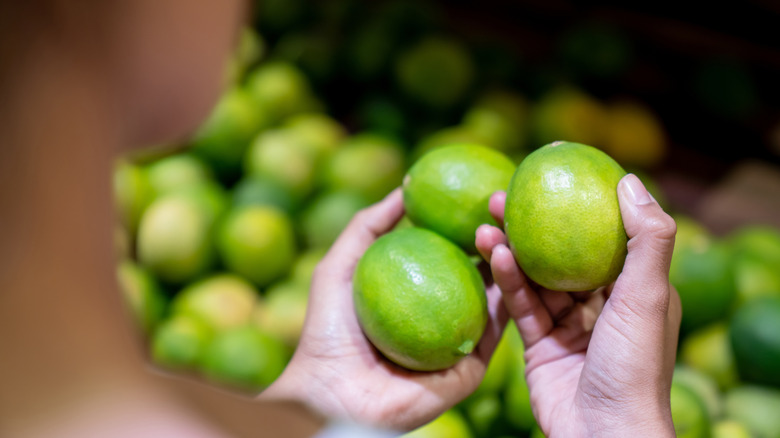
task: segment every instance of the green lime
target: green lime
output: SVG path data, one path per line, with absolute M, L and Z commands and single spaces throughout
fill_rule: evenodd
M 479 144 L 484 143 L 484 138 L 477 134 L 467 127 L 463 125 L 459 125 L 441 129 L 428 134 L 422 138 L 412 152 L 411 157 L 414 162 L 418 161 L 424 155 L 438 148 L 455 144 Z
M 780 231 L 771 227 L 754 225 L 741 228 L 736 231 L 728 238 L 734 257 L 734 271 L 736 286 L 736 293 L 735 308 L 755 298 L 767 296 L 780 296 L 780 274 L 776 268 L 780 263 Z
M 357 212 L 369 205 L 361 195 L 348 191 L 334 191 L 336 192 L 323 193 L 314 198 L 300 216 L 300 223 L 304 240 L 307 246 L 315 248 L 320 247 L 326 248 L 331 246 Z
M 252 285 L 242 278 L 233 274 L 224 273 L 213 275 L 188 286 L 178 293 L 171 303 L 174 315 L 186 315 L 202 322 L 208 327 L 217 331 L 244 325 L 250 321 L 258 299 L 258 292 Z
M 201 159 L 190 153 L 184 153 L 180 152 L 162 158 L 147 165 L 146 168 L 150 183 L 156 194 L 161 195 L 168 194 L 184 188 L 191 187 L 206 182 L 213 181 L 213 175 L 211 170 Z
M 474 435 L 462 415 L 457 410 L 451 409 L 442 414 L 431 422 L 406 434 L 402 435 L 402 438 L 473 438 Z
M 523 96 L 506 90 L 496 90 L 483 95 L 466 113 L 463 119 L 463 125 L 475 134 L 484 140 L 486 145 L 498 150 L 508 152 L 520 150 L 525 146 L 527 134 L 528 111 L 528 104 Z
M 469 398 L 459 405 L 465 413 L 465 415 L 477 436 L 492 436 L 492 432 L 497 428 L 502 414 L 502 407 L 500 398 L 497 393 L 484 393 Z
M 282 340 L 291 348 L 295 348 L 300 338 L 305 318 L 308 301 L 308 287 L 303 284 L 289 280 L 275 283 L 266 292 L 263 304 L 258 306 L 253 318 L 256 325 L 265 332 Z
M 115 167 L 113 175 L 113 191 L 115 202 L 121 222 L 122 222 L 131 234 L 135 234 L 139 223 L 142 216 L 147 207 L 151 204 L 155 196 L 155 192 L 150 182 L 145 168 L 125 160 L 120 160 Z
M 600 146 L 604 141 L 606 118 L 606 111 L 601 103 L 583 91 L 570 86 L 561 86 L 545 94 L 537 103 L 532 112 L 530 120 L 530 127 L 536 143 L 541 144 L 562 140 Z
M 506 387 L 511 370 L 515 367 L 518 347 L 522 352 L 522 342 L 518 346 L 519 336 L 517 340 L 512 332 L 517 332 L 516 328 L 514 324 L 509 324 L 505 330 L 491 358 L 482 381 L 474 394 L 477 395 L 484 393 L 497 393 Z
M 141 219 L 137 239 L 137 254 L 141 265 L 147 268 L 163 282 L 181 284 L 189 281 L 205 273 L 212 267 L 215 257 L 212 236 L 214 224 L 214 214 L 204 204 L 189 196 L 174 193 L 155 200 L 147 209 Z
M 266 387 L 275 381 L 284 369 L 289 358 L 289 352 L 281 341 L 250 325 L 226 330 L 216 334 L 206 348 L 201 363 L 201 369 L 209 379 L 230 386 L 248 390 L 257 390 Z
M 266 49 L 265 42 L 260 34 L 258 34 L 252 27 L 244 26 L 241 31 L 238 44 L 226 68 L 228 81 L 229 84 L 237 84 L 241 82 L 247 70 L 259 61 L 263 56 Z
M 293 281 L 302 285 L 308 290 L 316 267 L 325 255 L 327 251 L 327 248 L 311 248 L 299 254 L 292 265 L 290 276 Z
M 395 142 L 381 135 L 368 133 L 363 133 L 349 138 L 326 164 L 323 173 L 324 185 L 331 190 L 346 190 L 360 194 L 369 202 L 377 202 L 402 183 L 405 165 L 403 148 Z
M 780 262 L 780 230 L 767 226 L 751 225 L 739 229 L 729 236 L 729 242 L 733 250 L 737 256 L 746 255 L 754 256 L 764 260 L 776 261 Z
M 451 240 L 470 252 L 476 253 L 475 234 L 478 227 L 483 224 L 497 225 L 488 209 L 488 203 L 492 194 L 499 190 L 506 190 L 515 170 L 515 165 L 509 158 L 499 152 L 483 146 L 472 144 L 461 144 L 443 147 L 430 152 L 418 160 L 408 171 L 403 183 L 404 204 L 407 215 L 416 225 L 430 229 Z
M 735 312 L 731 321 L 729 333 L 736 363 L 739 374 L 742 380 L 761 384 L 780 386 L 780 332 L 780 297 L 769 297 L 756 299 L 745 304 Z
M 286 187 L 280 183 L 267 177 L 261 176 L 246 176 L 239 181 L 233 188 L 232 195 L 232 203 L 234 207 L 240 207 L 252 205 L 259 206 L 268 206 L 275 207 L 289 214 L 293 214 L 298 206 L 296 201 Z
M 155 331 L 151 343 L 151 354 L 154 361 L 158 364 L 168 368 L 194 369 L 200 361 L 207 344 L 212 334 L 211 330 L 200 320 L 184 315 L 176 315 L 162 323 Z
M 289 271 L 295 255 L 296 247 L 294 232 L 290 217 L 274 207 L 256 206 L 246 206 L 234 209 L 228 213 L 220 225 L 217 234 L 216 243 L 219 254 L 225 266 L 230 270 L 243 276 L 259 286 L 265 286 L 282 277 Z
M 268 116 L 269 122 L 277 123 L 294 114 L 310 111 L 316 107 L 315 101 L 307 78 L 299 69 L 290 63 L 276 61 L 264 63 L 254 70 L 247 74 L 246 87 L 259 111 Z
M 754 437 L 746 426 L 739 422 L 734 420 L 720 420 L 715 423 L 712 428 L 712 438 L 752 438 Z
M 607 110 L 607 119 L 605 137 L 602 144 L 605 151 L 624 166 L 636 166 L 647 168 L 657 165 L 665 156 L 668 147 L 664 129 L 654 112 L 639 101 L 621 100 L 610 104 Z
M 737 421 L 748 428 L 752 436 L 756 438 L 780 438 L 780 416 L 777 415 L 780 410 L 780 390 L 772 388 L 749 385 L 744 385 L 732 389 L 726 393 L 725 400 L 726 418 Z
M 726 389 L 736 385 L 738 378 L 734 356 L 729 338 L 728 327 L 724 321 L 718 321 L 692 332 L 682 339 L 680 358 L 683 363 L 713 378 L 721 389 Z
M 507 193 L 505 227 L 510 246 L 523 271 L 534 281 L 549 289 L 567 291 L 586 291 L 611 283 L 620 274 L 627 252 L 627 237 L 624 229 L 617 197 L 617 185 L 626 172 L 607 155 L 598 149 L 578 143 L 555 142 L 538 149 L 525 158 L 514 174 Z
M 162 318 L 167 304 L 166 299 L 161 287 L 151 273 L 131 260 L 123 260 L 118 267 L 117 273 L 119 286 L 123 296 L 130 309 L 135 321 L 145 334 L 150 334 Z
M 671 388 L 671 408 L 675 431 L 677 436 L 681 438 L 709 438 L 711 425 L 706 407 L 703 401 L 699 398 L 695 392 L 684 385 L 673 381 Z
M 704 404 L 708 413 L 708 417 L 712 422 L 721 416 L 723 408 L 719 390 L 717 383 L 708 375 L 698 370 L 682 364 L 677 364 L 674 369 L 673 380 L 675 383 L 686 387 L 696 394 Z
M 448 368 L 473 351 L 481 337 L 487 320 L 486 297 L 482 278 L 465 253 L 453 243 L 433 232 L 422 228 L 407 228 L 391 232 L 379 238 L 364 254 L 357 266 L 353 282 L 355 309 L 361 325 L 368 339 L 391 361 L 412 370 L 431 371 Z
M 304 144 L 308 145 L 315 153 L 319 159 L 326 159 L 338 149 L 347 135 L 345 128 L 334 119 L 324 114 L 318 113 L 304 113 L 288 118 L 282 128 L 292 132 L 300 138 Z
M 475 74 L 475 68 L 471 56 L 466 47 L 454 40 L 441 37 L 427 37 L 412 47 L 398 57 L 395 67 L 396 80 L 401 90 L 418 101 L 431 107 L 440 108 L 446 108 L 461 101 L 472 86 Z

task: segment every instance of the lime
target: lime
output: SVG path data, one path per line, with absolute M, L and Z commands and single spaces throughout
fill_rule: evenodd
M 707 410 L 702 400 L 690 389 L 686 386 L 673 381 L 671 388 L 671 408 L 675 431 L 677 436 L 683 438 L 710 438 L 710 423 Z
M 246 176 L 239 181 L 233 188 L 232 195 L 232 203 L 234 207 L 240 207 L 252 205 L 259 206 L 268 206 L 275 207 L 289 214 L 293 214 L 298 206 L 296 201 L 286 187 L 280 183 L 267 177 L 261 176 Z
M 274 207 L 256 206 L 246 206 L 234 209 L 228 213 L 219 227 L 216 240 L 217 248 L 223 262 L 228 269 L 243 276 L 259 286 L 265 286 L 282 277 L 289 271 L 295 254 L 296 247 L 295 238 L 291 221 L 287 215 Z
M 213 181 L 213 175 L 211 170 L 201 159 L 190 153 L 184 153 L 180 152 L 162 158 L 147 165 L 146 169 L 149 179 L 151 185 L 157 195 L 162 195 L 174 192 L 180 189 L 194 186 L 209 181 Z
M 155 197 L 155 192 L 150 182 L 145 168 L 133 163 L 121 159 L 116 165 L 113 175 L 113 191 L 115 202 L 121 222 L 122 222 L 131 234 L 135 233 L 143 213 Z
M 359 194 L 347 191 L 336 191 L 321 194 L 314 198 L 300 216 L 300 223 L 304 241 L 308 247 L 330 247 L 357 212 L 369 205 Z
M 369 133 L 362 133 L 348 139 L 326 164 L 323 171 L 324 185 L 331 190 L 347 190 L 360 194 L 368 202 L 377 202 L 402 183 L 405 165 L 403 148 L 395 142 L 381 135 Z
M 608 108 L 605 136 L 603 147 L 606 152 L 624 166 L 636 166 L 647 168 L 658 164 L 664 157 L 667 150 L 666 135 L 660 122 L 650 108 L 637 101 L 622 100 L 611 103 Z
M 745 255 L 752 256 L 765 260 L 780 262 L 780 230 L 768 226 L 750 225 L 739 229 L 729 236 L 729 241 L 735 254 L 739 256 Z
M 305 317 L 308 300 L 308 287 L 303 284 L 289 280 L 275 283 L 266 291 L 263 303 L 256 310 L 253 318 L 256 325 L 265 332 L 282 340 L 291 348 L 295 348 L 299 341 Z
M 252 285 L 242 278 L 236 275 L 227 273 L 220 273 L 191 284 L 178 293 L 172 303 L 173 313 L 177 315 L 186 315 L 202 321 L 206 326 L 217 331 L 244 325 L 250 321 L 258 299 L 258 292 Z
M 526 275 L 537 283 L 552 290 L 575 291 L 591 290 L 613 282 L 621 272 L 627 251 L 627 238 L 623 225 L 617 197 L 617 184 L 626 173 L 618 164 L 602 151 L 582 144 L 566 142 L 554 142 L 531 153 L 518 167 L 509 186 L 506 203 L 505 228 L 512 251 Z
M 403 188 L 404 204 L 407 215 L 416 225 L 430 229 L 451 240 L 470 252 L 476 253 L 475 234 L 478 227 L 483 224 L 497 225 L 488 209 L 488 203 L 492 194 L 499 190 L 506 190 L 515 169 L 514 163 L 502 153 L 483 146 L 472 144 L 462 144 L 443 147 L 427 153 L 412 166 L 404 179 Z
M 259 61 L 263 56 L 266 48 L 263 38 L 252 27 L 244 26 L 241 31 L 238 44 L 226 68 L 227 72 L 227 82 L 230 84 L 238 84 L 243 78 L 247 70 Z
M 736 286 L 736 293 L 735 308 L 757 297 L 770 296 L 780 296 L 780 274 L 776 268 L 780 263 L 780 231 L 770 227 L 753 225 L 741 228 L 732 234 L 728 240 L 734 255 L 734 271 Z
M 516 365 L 517 350 L 522 351 L 522 342 L 518 346 L 519 334 L 516 340 L 513 331 L 517 332 L 515 324 L 508 324 L 491 358 L 482 381 L 474 394 L 477 395 L 484 393 L 497 393 L 506 387 L 509 376 L 511 372 Z
M 130 309 L 135 321 L 145 334 L 150 334 L 162 318 L 166 305 L 166 299 L 161 287 L 151 273 L 131 260 L 123 260 L 119 265 L 117 272 L 120 289 L 124 298 Z
M 488 93 L 481 97 L 466 113 L 463 119 L 463 125 L 476 135 L 484 140 L 486 145 L 505 152 L 517 151 L 525 146 L 527 133 L 528 105 L 524 97 L 518 94 L 504 90 L 497 90 Z
M 168 368 L 179 368 L 192 369 L 196 367 L 212 334 L 211 330 L 200 320 L 184 315 L 176 315 L 162 323 L 154 333 L 151 344 L 151 352 L 153 360 L 157 363 Z
M 288 118 L 284 123 L 283 128 L 292 132 L 300 138 L 302 142 L 314 150 L 319 159 L 325 159 L 337 150 L 345 138 L 347 133 L 344 127 L 332 118 L 324 114 L 316 113 L 304 113 Z
M 310 285 L 315 268 L 326 254 L 328 248 L 311 248 L 299 254 L 292 265 L 290 276 L 291 280 L 302 285 L 308 290 Z
M 424 155 L 438 148 L 455 144 L 477 144 L 484 143 L 484 138 L 480 136 L 464 125 L 458 125 L 437 130 L 422 137 L 412 152 L 411 157 L 414 162 L 418 161 Z
M 428 37 L 407 50 L 398 57 L 395 67 L 395 75 L 397 83 L 402 91 L 419 102 L 435 108 L 446 108 L 461 101 L 472 86 L 475 74 L 475 67 L 470 54 L 466 48 L 457 41 L 442 37 Z
M 508 378 L 506 390 L 504 394 L 504 418 L 514 427 L 524 431 L 531 431 L 536 424 L 531 405 L 530 396 L 530 391 L 525 376 L 525 365 L 522 360 L 518 360 L 513 365 Z
M 268 386 L 282 373 L 289 358 L 289 352 L 281 341 L 250 325 L 226 330 L 216 334 L 205 350 L 201 363 L 201 369 L 209 379 L 230 386 L 248 390 L 257 390 Z
M 780 375 L 778 371 L 780 367 L 780 297 L 769 297 L 756 299 L 747 303 L 735 312 L 731 321 L 729 333 L 738 371 L 741 378 L 746 381 L 769 385 L 780 386 Z
M 391 232 L 379 238 L 364 254 L 357 266 L 354 278 L 354 299 L 357 316 L 368 339 L 391 361 L 412 370 L 430 371 L 448 368 L 473 351 L 483 333 L 487 319 L 486 298 L 481 276 L 464 252 L 453 243 L 429 230 L 414 227 Z
M 292 64 L 278 61 L 264 63 L 247 74 L 246 87 L 259 111 L 268 116 L 269 122 L 276 123 L 292 115 L 312 110 L 316 106 L 308 80 L 304 74 Z
M 741 423 L 733 420 L 720 420 L 713 425 L 712 430 L 712 438 L 753 438 L 748 428 Z
M 780 418 L 777 414 L 780 410 L 780 390 L 761 386 L 745 385 L 734 388 L 726 393 L 725 400 L 726 418 L 737 421 L 748 428 L 752 436 L 758 438 L 780 438 Z
M 693 331 L 682 340 L 680 358 L 683 363 L 709 376 L 715 380 L 721 389 L 726 389 L 735 385 L 738 379 L 734 356 L 729 339 L 728 327 L 724 321 L 718 321 L 709 325 Z
M 721 416 L 723 408 L 717 383 L 707 374 L 685 365 L 677 364 L 674 369 L 673 380 L 675 383 L 686 387 L 698 396 L 705 406 L 708 414 L 708 417 L 712 422 Z
M 594 145 L 602 145 L 604 139 L 605 127 L 607 120 L 606 110 L 601 103 L 581 90 L 570 86 L 561 86 L 550 91 L 539 100 L 533 110 L 530 120 L 530 127 L 535 141 L 540 144 L 563 140 Z
M 155 200 L 147 209 L 140 222 L 137 240 L 137 252 L 140 263 L 164 282 L 181 284 L 191 280 L 208 271 L 212 266 L 215 259 L 215 252 L 212 240 L 214 221 L 214 214 L 202 203 L 191 197 L 178 194 L 172 194 Z
M 293 197 L 296 201 L 300 201 L 310 194 L 314 188 L 318 156 L 316 152 L 299 136 L 290 130 L 276 129 L 263 132 L 252 143 L 245 158 L 244 168 L 247 175 L 266 178 L 282 185 Z
M 468 426 L 468 424 L 460 413 L 454 409 L 450 409 L 442 414 L 431 422 L 402 436 L 402 438 L 471 438 L 474 436 Z
M 493 431 L 498 427 L 498 423 L 501 419 L 502 409 L 501 401 L 497 393 L 484 393 L 469 398 L 459 405 L 463 410 L 467 419 L 474 430 L 477 436 L 493 436 Z

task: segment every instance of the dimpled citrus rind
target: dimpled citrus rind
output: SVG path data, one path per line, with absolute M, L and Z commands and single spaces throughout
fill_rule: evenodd
M 405 368 L 418 371 L 433 371 L 449 368 L 472 351 L 481 338 L 487 319 L 486 296 L 481 276 L 464 251 L 448 240 L 429 230 L 412 227 L 391 232 L 379 238 L 366 252 L 358 264 L 353 281 L 355 311 L 364 333 L 374 346 L 390 360 Z
M 404 180 L 403 189 L 404 204 L 407 215 L 415 225 L 435 231 L 459 245 L 468 252 L 476 253 L 475 240 L 476 229 L 483 224 L 497 225 L 487 209 L 490 196 L 498 190 L 506 190 L 516 167 L 508 157 L 498 151 L 476 144 L 454 144 L 433 150 L 421 157 L 409 170 Z
M 598 149 L 582 144 L 567 142 L 555 142 L 544 146 L 526 157 L 514 174 L 508 190 L 505 215 L 505 228 L 512 251 L 525 274 L 535 282 L 548 289 L 564 291 L 588 291 L 613 282 L 621 272 L 627 251 L 627 240 L 618 203 L 616 188 L 619 181 L 626 173 L 614 160 Z

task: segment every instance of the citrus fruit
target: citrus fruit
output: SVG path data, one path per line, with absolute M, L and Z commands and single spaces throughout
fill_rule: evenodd
M 501 401 L 497 393 L 483 393 L 469 398 L 460 405 L 469 423 L 477 436 L 493 436 L 493 430 L 498 427 L 502 412 Z
M 419 102 L 435 108 L 445 108 L 457 103 L 464 98 L 471 86 L 475 75 L 475 68 L 470 54 L 464 46 L 451 39 L 440 37 L 428 37 L 410 48 L 398 57 L 395 67 L 395 76 L 400 89 Z
M 262 112 L 268 117 L 269 123 L 277 123 L 292 115 L 310 111 L 317 106 L 311 92 L 310 85 L 305 75 L 296 67 L 292 64 L 280 61 L 266 62 L 247 74 L 246 83 L 246 89 L 260 112 Z
M 530 396 L 530 392 L 525 375 L 525 363 L 522 357 L 522 346 L 516 355 L 508 376 L 506 390 L 504 394 L 504 416 L 508 422 L 516 428 L 525 431 L 530 431 L 536 424 L 531 405 Z M 515 342 L 522 344 L 517 333 Z M 514 332 L 518 332 L 515 327 Z
M 359 194 L 348 191 L 334 191 L 320 194 L 314 198 L 300 216 L 300 225 L 304 240 L 308 247 L 330 247 L 357 212 L 369 205 Z
M 186 315 L 202 322 L 209 328 L 217 331 L 244 325 L 250 321 L 258 299 L 258 292 L 252 285 L 242 278 L 236 275 L 227 273 L 218 273 L 191 284 L 179 292 L 172 301 L 173 315 Z
M 209 181 L 213 181 L 213 175 L 211 170 L 201 159 L 190 153 L 177 153 L 162 158 L 147 165 L 146 169 L 150 184 L 157 195 L 162 195 L 170 193 L 180 189 L 194 186 Z
M 528 114 L 528 105 L 523 96 L 504 90 L 497 90 L 488 93 L 481 97 L 465 114 L 463 120 L 463 125 L 477 136 L 483 139 L 486 145 L 498 150 L 509 152 L 519 150 L 525 146 Z
M 346 130 L 336 120 L 324 114 L 316 113 L 305 113 L 288 118 L 284 123 L 283 128 L 295 134 L 307 145 L 315 152 L 319 159 L 323 159 L 328 157 L 339 148 L 346 136 Z
M 291 269 L 290 276 L 291 280 L 304 286 L 308 291 L 315 268 L 326 254 L 328 248 L 311 248 L 299 254 L 295 260 Z
M 483 224 L 497 225 L 488 209 L 488 203 L 492 194 L 499 190 L 506 190 L 515 170 L 515 164 L 502 153 L 473 143 L 447 146 L 431 151 L 419 159 L 409 170 L 404 178 L 403 187 L 404 206 L 407 215 L 416 225 L 430 229 L 451 240 L 470 252 L 476 252 L 475 241 L 476 229 Z
M 291 348 L 295 348 L 299 341 L 305 317 L 308 300 L 308 287 L 303 284 L 288 280 L 275 283 L 266 292 L 262 305 L 258 306 L 253 317 L 255 324 L 265 332 L 280 339 Z
M 777 269 L 780 264 L 780 231 L 771 227 L 752 225 L 738 229 L 728 238 L 734 257 L 734 273 L 736 285 L 736 299 L 734 304 L 735 308 L 757 297 L 770 296 L 780 296 L 780 274 Z
M 216 241 L 218 252 L 225 266 L 230 270 L 243 276 L 259 286 L 265 286 L 282 277 L 289 271 L 295 254 L 296 246 L 293 228 L 289 216 L 274 207 L 256 206 L 246 206 L 231 210 L 219 226 Z
M 226 385 L 249 390 L 257 390 L 268 386 L 282 373 L 289 357 L 289 352 L 281 341 L 265 333 L 252 325 L 226 330 L 216 334 L 204 351 L 201 363 L 201 369 L 208 378 Z
M 417 161 L 423 156 L 429 152 L 442 147 L 455 144 L 482 144 L 484 139 L 464 125 L 457 125 L 434 131 L 422 137 L 412 152 L 411 157 L 413 162 Z
M 777 414 L 780 410 L 780 390 L 766 387 L 751 385 L 744 385 L 732 389 L 726 393 L 725 400 L 726 418 L 737 421 L 748 428 L 752 436 L 758 438 L 780 438 L 780 418 Z
M 206 272 L 212 267 L 215 257 L 212 236 L 214 224 L 214 214 L 202 203 L 191 197 L 178 194 L 172 194 L 155 200 L 146 210 L 139 225 L 137 240 L 137 254 L 141 265 L 147 268 L 164 282 L 180 284 L 189 281 Z
M 618 164 L 602 151 L 587 145 L 567 142 L 553 142 L 531 153 L 517 168 L 508 189 L 505 213 L 505 228 L 510 246 L 520 266 L 529 278 L 548 289 L 564 291 L 587 291 L 611 283 L 620 274 L 627 252 L 627 238 L 623 225 L 617 197 L 617 184 L 626 173 Z
M 671 388 L 671 408 L 675 431 L 677 436 L 683 438 L 710 438 L 710 427 L 711 427 L 707 410 L 702 400 L 688 387 L 673 381 Z
M 474 436 L 469 428 L 468 424 L 460 413 L 454 409 L 450 409 L 429 423 L 401 436 L 404 438 L 472 438 Z
M 119 286 L 123 296 L 130 309 L 135 321 L 145 334 L 149 334 L 161 320 L 166 307 L 166 299 L 160 285 L 150 272 L 130 260 L 123 260 L 119 265 L 117 272 Z
M 429 230 L 414 227 L 391 232 L 379 238 L 365 253 L 357 265 L 353 283 L 355 309 L 363 331 L 376 348 L 393 362 L 409 369 L 421 371 L 432 371 L 448 368 L 473 351 L 482 335 L 487 319 L 485 290 L 480 274 L 464 252 L 452 242 Z
M 718 321 L 692 332 L 683 338 L 681 346 L 680 358 L 681 362 L 709 376 L 715 380 L 721 389 L 725 389 L 734 386 L 738 380 L 734 356 L 730 343 L 727 324 L 723 321 Z
M 155 192 L 150 182 L 147 174 L 145 168 L 130 162 L 123 160 L 118 162 L 114 170 L 113 177 L 113 191 L 115 203 L 121 221 L 132 235 L 135 233 L 143 213 L 155 197 Z
M 780 386 L 780 329 L 780 297 L 769 297 L 756 299 L 743 305 L 732 317 L 729 333 L 739 375 L 743 380 L 768 385 Z
M 344 143 L 324 166 L 323 175 L 324 184 L 326 188 L 334 191 L 341 190 L 351 191 L 360 194 L 368 202 L 372 203 L 381 199 L 401 184 L 403 178 L 405 165 L 403 148 L 397 143 L 381 135 L 369 133 L 362 133 L 347 139 Z
M 712 438 L 753 438 L 748 428 L 740 422 L 733 420 L 721 420 L 712 425 Z
M 529 121 L 531 131 L 536 143 L 541 144 L 562 140 L 600 146 L 603 142 L 607 116 L 606 111 L 601 103 L 583 91 L 571 86 L 560 86 L 550 91 L 539 100 L 533 110 Z
M 262 176 L 248 176 L 243 178 L 233 187 L 232 194 L 232 204 L 236 207 L 241 207 L 250 205 L 275 207 L 289 214 L 293 214 L 298 206 L 298 202 L 284 185 L 272 179 Z
M 266 49 L 265 42 L 262 37 L 252 27 L 242 27 L 238 43 L 226 67 L 227 84 L 238 84 L 243 78 L 247 70 L 250 68 L 262 58 Z
M 176 315 L 162 323 L 155 331 L 151 343 L 151 353 L 153 360 L 158 364 L 170 368 L 185 368 L 190 369 L 196 367 L 212 334 L 211 330 L 200 320 L 184 315 Z
M 679 364 L 674 367 L 673 382 L 686 387 L 698 396 L 700 400 L 704 403 L 709 419 L 713 421 L 721 416 L 723 408 L 718 386 L 716 382 L 708 375 L 693 368 Z
M 637 166 L 647 168 L 656 165 L 664 158 L 667 148 L 665 133 L 660 122 L 649 108 L 637 101 L 622 100 L 611 103 L 608 107 L 605 136 L 603 143 L 603 150 L 624 166 Z

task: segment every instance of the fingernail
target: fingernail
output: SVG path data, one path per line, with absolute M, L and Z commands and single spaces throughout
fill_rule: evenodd
M 633 203 L 635 205 L 645 205 L 653 202 L 652 198 L 644 186 L 639 179 L 639 178 L 632 174 L 628 174 L 624 179 L 624 183 L 625 189 L 629 198 Z

